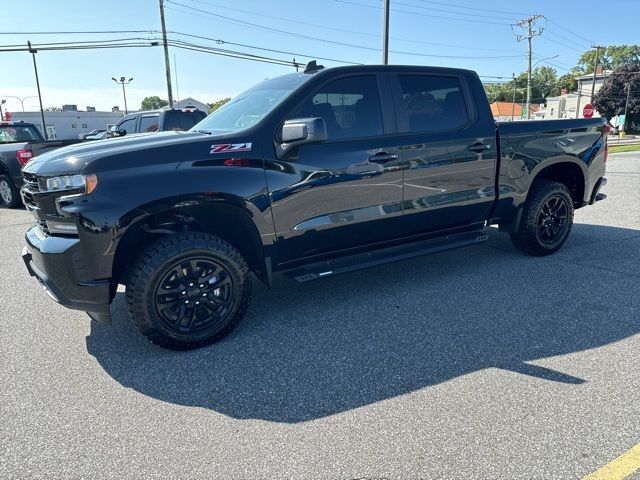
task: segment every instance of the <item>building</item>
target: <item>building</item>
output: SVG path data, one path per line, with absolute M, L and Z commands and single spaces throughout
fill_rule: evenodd
M 603 70 L 598 66 L 594 88 L 593 81 L 593 74 L 589 74 L 576 77 L 578 85 L 577 91 L 573 93 L 568 93 L 565 89 L 560 96 L 547 98 L 546 114 L 545 118 L 550 119 L 573 118 L 583 118 L 583 109 L 586 104 L 590 103 L 593 91 L 595 95 L 602 88 L 607 77 L 611 75 L 611 70 Z M 600 117 L 599 113 L 595 111 L 593 117 Z
M 205 103 L 203 103 L 190 97 L 185 98 L 179 101 L 174 101 L 174 109 L 181 109 L 185 108 L 194 107 L 206 113 L 209 111 L 209 106 Z M 170 109 L 166 105 L 163 109 Z
M 123 116 L 123 112 L 98 112 L 92 107 L 87 107 L 87 111 L 72 110 L 62 111 L 44 111 L 48 139 L 77 139 L 79 134 L 88 132 L 95 129 L 106 129 L 120 120 Z M 33 123 L 42 131 L 41 111 L 32 111 L 30 112 L 11 112 L 11 117 L 12 121 L 21 121 Z
M 526 113 L 526 109 L 523 104 L 508 102 L 497 101 L 490 104 L 491 111 L 493 116 L 496 121 L 501 122 L 515 121 L 525 119 Z M 533 119 L 539 108 L 537 104 L 531 104 L 531 118 Z

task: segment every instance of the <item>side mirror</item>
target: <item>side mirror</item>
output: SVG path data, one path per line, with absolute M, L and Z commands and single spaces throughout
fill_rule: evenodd
M 118 129 L 117 126 L 114 126 L 109 129 L 109 133 L 108 136 L 111 137 L 117 137 L 126 135 L 127 133 L 126 129 Z
M 276 142 L 276 151 L 278 158 L 283 158 L 288 151 L 297 146 L 308 143 L 313 143 L 327 140 L 327 133 L 324 119 L 318 117 L 316 118 L 305 118 L 286 120 L 282 127 L 280 134 L 280 142 Z

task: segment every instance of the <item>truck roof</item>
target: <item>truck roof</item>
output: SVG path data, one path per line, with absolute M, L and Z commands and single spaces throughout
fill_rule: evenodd
M 320 65 L 307 73 L 317 75 L 334 75 L 337 73 L 365 73 L 375 71 L 408 72 L 433 73 L 436 74 L 477 75 L 475 71 L 467 69 L 431 66 L 405 65 L 374 65 L 354 65 L 325 68 Z

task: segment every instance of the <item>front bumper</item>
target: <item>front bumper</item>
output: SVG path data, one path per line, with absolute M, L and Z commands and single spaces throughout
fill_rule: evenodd
M 28 231 L 25 236 L 27 245 L 23 248 L 22 257 L 30 275 L 35 277 L 41 284 L 49 296 L 62 305 L 68 308 L 87 312 L 92 319 L 98 322 L 107 324 L 111 322 L 109 305 L 110 301 L 110 280 L 78 281 L 78 272 L 86 269 L 83 253 L 80 248 L 80 240 L 76 238 L 46 236 L 39 227 L 35 226 Z

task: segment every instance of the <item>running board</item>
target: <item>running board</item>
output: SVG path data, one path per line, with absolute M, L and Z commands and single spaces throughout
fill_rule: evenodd
M 283 274 L 301 283 L 317 279 L 363 268 L 434 253 L 483 242 L 489 237 L 481 232 L 467 232 L 464 233 L 415 242 L 387 248 L 319 262 L 299 267 L 283 272 Z

